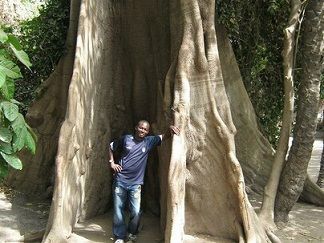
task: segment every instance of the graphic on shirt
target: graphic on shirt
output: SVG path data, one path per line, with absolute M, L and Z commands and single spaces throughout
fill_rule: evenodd
M 146 149 L 144 146 L 142 149 L 143 154 L 144 152 L 145 154 Z

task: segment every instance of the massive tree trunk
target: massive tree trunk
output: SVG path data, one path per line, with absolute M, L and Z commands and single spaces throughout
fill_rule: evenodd
M 172 121 L 181 127 L 181 136 L 165 142 L 159 150 L 158 156 L 151 156 L 155 170 L 149 171 L 146 182 L 156 182 L 154 171 L 158 170 L 160 184 L 147 188 L 156 203 L 160 199 L 161 228 L 165 233 L 165 242 L 245 242 L 264 242 L 268 240 L 265 232 L 259 223 L 245 193 L 245 182 L 253 191 L 262 192 L 270 171 L 274 151 L 259 131 L 252 106 L 243 85 L 234 55 L 224 30 L 218 26 L 215 31 L 214 1 L 176 1 L 143 0 L 137 1 L 93 1 L 82 0 L 78 29 L 76 52 L 72 78 L 69 86 L 67 107 L 64 122 L 60 131 L 56 159 L 56 175 L 54 196 L 44 242 L 67 242 L 76 222 L 101 214 L 109 208 L 111 175 L 107 165 L 107 142 L 125 131 L 132 131 L 136 120 L 145 118 L 153 123 L 154 132 L 159 133 Z
M 236 241 L 243 240 L 264 242 L 268 238 L 257 222 L 257 218 L 245 194 L 243 174 L 236 156 L 234 139 L 235 129 L 231 119 L 230 108 L 224 86 L 215 30 L 214 1 L 193 1 L 170 1 L 170 4 L 157 1 L 140 1 L 135 4 L 127 1 L 98 3 L 94 5 L 87 1 L 83 1 L 81 7 L 76 58 L 69 93 L 67 113 L 61 130 L 56 161 L 57 168 L 55 189 L 45 242 L 59 242 L 67 239 L 76 221 L 96 215 L 105 209 L 110 193 L 108 189 L 110 178 L 106 162 L 107 141 L 124 128 L 130 128 L 136 119 L 145 118 L 157 124 L 157 128 L 163 128 L 170 120 L 162 117 L 169 117 L 182 129 L 181 136 L 173 139 L 171 144 L 166 142 L 160 150 L 161 173 L 168 175 L 161 178 L 161 189 L 165 194 L 161 196 L 161 205 L 163 209 L 162 222 L 165 226 L 165 242 L 182 242 L 186 239 L 203 240 L 208 236 L 212 241 L 223 240 Z M 206 206 L 201 209 L 201 199 Z M 107 191 L 103 197 L 102 191 Z
M 299 91 L 299 96 L 296 123 L 294 130 L 294 135 L 292 144 L 288 159 L 281 176 L 281 180 L 276 201 L 275 214 L 276 212 L 276 221 L 280 221 L 287 222 L 289 213 L 302 192 L 307 174 L 308 163 L 311 157 L 312 150 L 316 131 L 318 110 L 320 97 L 319 93 L 320 89 L 320 78 L 323 68 L 323 51 L 324 41 L 323 37 L 324 28 L 323 24 L 324 16 L 324 1 L 310 0 L 306 8 L 305 19 L 303 23 L 302 46 L 302 59 L 301 63 L 302 73 Z

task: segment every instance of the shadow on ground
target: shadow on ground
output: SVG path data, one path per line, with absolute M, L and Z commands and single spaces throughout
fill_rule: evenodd
M 113 242 L 112 227 L 112 212 L 100 216 L 87 221 L 83 223 L 78 223 L 69 241 L 70 242 L 76 242 L 80 243 L 87 242 Z M 138 238 L 136 242 L 143 243 L 163 243 L 163 237 L 160 231 L 159 223 L 159 218 L 148 213 L 145 213 L 142 218 L 140 229 L 140 233 L 138 234 Z

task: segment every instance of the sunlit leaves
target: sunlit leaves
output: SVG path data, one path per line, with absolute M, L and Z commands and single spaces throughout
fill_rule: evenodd
M 0 154 L 5 161 L 12 167 L 16 169 L 21 170 L 22 168 L 22 163 L 20 159 L 15 155 L 13 155 L 5 154 L 5 153 L 0 151 Z
M 1 43 L 5 43 L 7 41 L 8 37 L 8 36 L 0 27 L 0 41 Z
M 18 59 L 20 61 L 27 67 L 30 68 L 32 65 L 26 52 L 21 49 L 22 48 L 16 48 L 20 46 L 16 45 L 13 45 L 15 44 L 10 43 L 10 47 L 14 53 L 15 55 Z
M 22 168 L 22 163 L 16 153 L 25 148 L 34 153 L 36 149 L 36 137 L 29 126 L 26 123 L 23 115 L 19 113 L 19 109 L 18 104 L 20 103 L 13 99 L 15 88 L 14 80 L 22 77 L 19 66 L 12 60 L 18 60 L 28 68 L 31 66 L 28 56 L 22 49 L 18 39 L 12 35 L 7 35 L 0 27 L 0 40 L 1 44 L 0 55 L 0 180 L 8 173 L 8 165 L 13 168 L 21 170 Z
M 33 133 L 31 133 L 28 131 L 27 131 L 25 139 L 25 145 L 26 149 L 27 149 L 33 154 L 35 154 L 36 150 L 36 145 L 35 140 L 32 134 Z
M 0 72 L 0 88 L 3 86 L 6 80 L 6 75 L 4 73 Z
M 5 82 L 3 84 L 0 89 L 0 92 L 3 97 L 7 100 L 11 100 L 14 96 L 15 88 L 14 80 L 10 78 L 6 78 Z
M 4 127 L 0 127 L 0 141 L 4 142 L 5 143 L 10 143 L 12 139 L 12 134 L 10 130 L 8 128 Z
M 11 61 L 7 60 L 0 60 L 0 72 L 5 75 L 11 78 L 16 79 L 22 77 L 19 67 L 16 64 Z
M 2 111 L 5 117 L 11 122 L 13 122 L 17 117 L 19 113 L 19 110 L 18 106 L 8 101 L 2 101 L 0 104 L 0 108 Z
M 18 133 L 21 128 L 26 126 L 26 124 L 24 118 L 21 114 L 18 114 L 17 118 L 11 123 L 11 127 L 15 133 Z
M 3 142 L 0 141 L 0 151 L 5 153 L 8 154 L 12 154 L 14 153 L 11 143 L 7 143 Z
M 18 151 L 25 147 L 33 153 L 35 153 L 36 148 L 34 136 L 33 137 L 30 131 L 32 130 L 29 127 L 26 123 L 23 116 L 19 114 L 12 124 L 12 128 L 14 133 L 13 138 L 13 147 L 14 151 Z
M 23 116 L 17 110 L 16 105 L 8 102 L 2 102 L 0 105 L 2 107 L 3 119 L 6 119 L 8 124 L 11 124 L 7 127 L 0 127 L 0 157 L 12 167 L 16 169 L 22 169 L 22 164 L 16 153 L 24 148 L 28 149 L 32 153 L 34 154 L 36 150 L 36 137 L 29 126 L 26 123 Z M 4 172 L 0 171 L 0 174 L 4 174 Z
M 11 44 L 12 46 L 18 50 L 22 50 L 22 47 L 20 43 L 19 42 L 19 41 L 14 35 L 10 34 L 8 36 L 7 42 Z

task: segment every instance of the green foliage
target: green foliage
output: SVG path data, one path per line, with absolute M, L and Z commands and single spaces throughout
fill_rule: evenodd
M 39 10 L 39 16 L 21 23 L 19 32 L 22 47 L 29 55 L 33 64 L 33 68 L 32 72 L 22 65 L 20 65 L 24 78 L 17 80 L 17 88 L 15 98 L 23 103 L 24 105 L 23 113 L 25 113 L 28 106 L 37 96 L 36 90 L 43 81 L 47 79 L 54 70 L 57 64 L 59 59 L 63 54 L 67 31 L 69 18 L 69 7 L 70 1 L 60 0 L 48 0 Z
M 268 1 L 262 0 L 255 1 L 247 0 L 233 1 L 235 0 L 217 0 L 218 20 L 226 26 L 238 62 L 245 86 L 249 95 L 257 115 L 261 130 L 274 146 L 279 138 L 281 114 L 283 106 L 283 73 L 281 52 L 283 43 L 283 30 L 286 26 L 289 13 L 289 1 L 283 0 L 272 0 Z
M 26 123 L 22 114 L 19 113 L 19 108 L 17 104 L 18 102 L 13 99 L 15 87 L 15 79 L 21 78 L 22 76 L 20 69 L 12 60 L 17 59 L 29 69 L 31 65 L 28 55 L 22 49 L 17 38 L 14 36 L 6 33 L 0 28 L 0 107 L 0 180 L 8 173 L 8 166 L 21 170 L 22 168 L 22 163 L 16 154 L 25 147 L 33 153 L 35 153 L 36 147 L 35 140 L 36 142 L 36 137 L 31 128 Z

